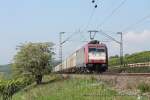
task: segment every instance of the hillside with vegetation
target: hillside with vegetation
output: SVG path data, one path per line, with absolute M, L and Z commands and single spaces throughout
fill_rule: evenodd
M 0 65 L 0 72 L 6 72 L 7 73 L 11 72 L 11 64 L 6 64 L 8 65 Z
M 131 54 L 125 54 L 124 59 L 124 64 L 140 63 L 141 63 L 150 61 L 150 51 L 142 51 L 144 52 L 139 52 Z M 120 65 L 120 60 L 119 56 L 113 56 L 109 58 L 109 66 L 115 66 Z
M 6 78 L 11 77 L 11 75 L 12 69 L 11 64 L 6 64 L 8 65 L 0 65 L 0 75 L 4 76 Z

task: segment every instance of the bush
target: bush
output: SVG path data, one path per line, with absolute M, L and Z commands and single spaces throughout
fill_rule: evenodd
M 144 83 L 140 83 L 138 86 L 138 88 L 142 93 L 149 92 L 150 92 L 150 85 L 143 82 Z
M 7 100 L 11 99 L 14 94 L 26 86 L 30 84 L 31 84 L 32 81 L 28 80 L 30 79 L 24 78 L 17 78 L 19 79 L 8 80 L 0 81 L 0 96 L 2 100 Z

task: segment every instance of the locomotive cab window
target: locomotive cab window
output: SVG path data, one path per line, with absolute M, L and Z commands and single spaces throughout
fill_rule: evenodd
M 89 48 L 89 52 L 96 52 L 96 48 Z
M 97 52 L 105 52 L 105 50 L 103 49 L 97 49 Z
M 89 48 L 89 52 L 94 52 L 92 53 L 96 52 L 101 53 L 101 52 L 105 52 L 105 50 L 104 49 L 94 48 Z

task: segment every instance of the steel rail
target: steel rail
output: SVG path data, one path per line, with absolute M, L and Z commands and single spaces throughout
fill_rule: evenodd
M 66 75 L 71 76 L 72 75 L 81 76 L 79 75 L 84 76 L 93 76 L 91 75 L 96 76 L 141 76 L 150 77 L 150 73 L 115 73 L 105 72 L 100 74 L 96 73 L 88 73 L 84 74 L 86 73 L 82 74 L 79 74 L 71 73 L 68 74 L 66 73 L 60 75 Z

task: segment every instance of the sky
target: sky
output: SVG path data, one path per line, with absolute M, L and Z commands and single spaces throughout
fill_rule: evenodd
M 144 20 L 139 23 L 136 23 L 146 16 L 150 15 L 150 0 L 96 0 L 96 3 L 98 6 L 95 10 L 94 5 L 90 2 L 93 0 L 0 0 L 0 60 L 0 65 L 5 64 L 12 63 L 14 55 L 17 53 L 16 48 L 20 43 L 31 42 L 51 42 L 55 43 L 54 49 L 56 53 L 56 58 L 58 58 L 58 50 L 59 32 L 65 32 L 62 38 L 64 40 L 72 34 L 74 34 L 72 38 L 63 45 L 63 57 L 64 59 L 76 50 L 85 44 L 89 39 L 89 35 L 88 30 L 102 30 L 119 41 L 120 36 L 115 33 L 119 32 L 123 32 L 124 46 L 124 53 L 132 53 L 141 51 L 150 50 L 150 17 Z M 107 41 L 106 43 L 108 47 L 109 52 L 109 56 L 119 54 L 119 45 L 113 41 L 109 39 L 98 33 L 97 32 L 95 39 L 102 41 Z M 111 16 L 111 14 L 115 9 L 115 11 Z M 100 24 L 104 21 L 104 24 Z M 121 5 L 122 1 L 124 3 Z

